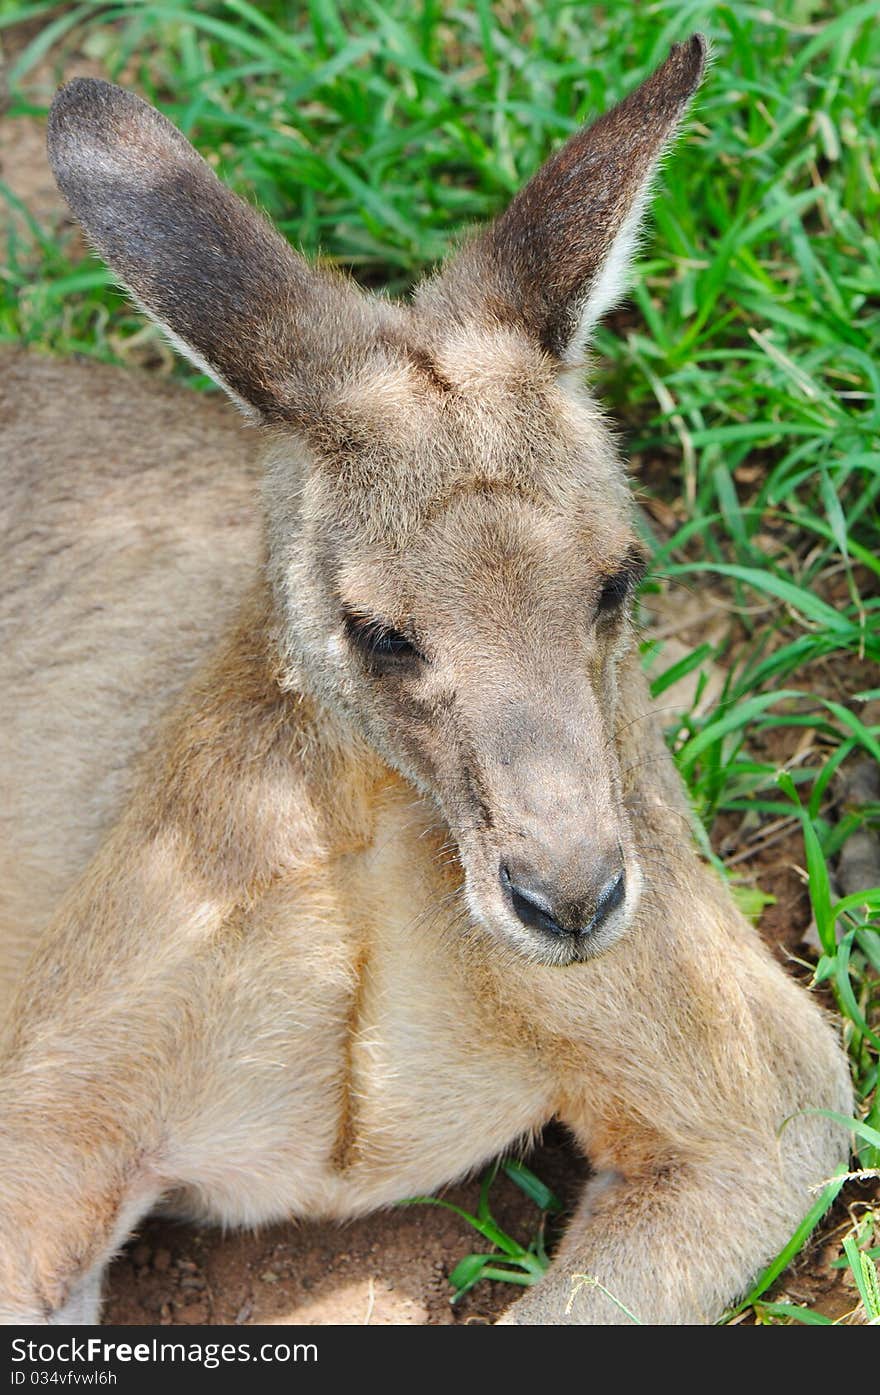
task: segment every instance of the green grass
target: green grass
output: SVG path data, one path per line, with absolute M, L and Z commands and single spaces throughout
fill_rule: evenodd
M 312 0 L 307 4 L 260 3 L 23 5 L 0 0 L 0 27 L 30 18 L 30 43 L 17 51 L 8 75 L 10 119 L 43 111 L 46 91 L 33 85 L 36 64 L 73 42 L 109 75 L 158 103 L 239 190 L 258 201 L 302 249 L 349 266 L 365 282 L 403 292 L 469 223 L 490 217 L 574 126 L 627 92 L 675 41 L 701 28 L 713 41 L 714 61 L 684 137 L 660 181 L 631 304 L 597 333 L 596 386 L 624 433 L 643 491 L 665 500 L 646 608 L 654 590 L 685 602 L 695 590 L 728 607 L 728 622 L 711 642 L 689 630 L 686 650 L 667 661 L 650 628 L 643 643 L 659 701 L 688 672 L 697 681 L 694 702 L 670 718 L 669 739 L 705 826 L 738 828 L 739 895 L 757 911 L 773 890 L 748 884 L 751 853 L 768 829 L 800 829 L 804 870 L 822 951 L 816 973 L 842 1014 L 864 1128 L 857 1138 L 857 1166 L 877 1169 L 880 948 L 878 894 L 839 900 L 828 873 L 846 836 L 880 821 L 880 806 L 839 809 L 832 776 L 846 758 L 880 758 L 880 725 L 863 721 L 866 697 L 880 695 L 880 525 L 880 119 L 880 3 L 781 0 L 773 6 L 668 0 L 590 5 L 541 0 L 447 4 L 437 0 Z M 50 228 L 39 228 L 7 193 L 12 232 L 0 287 L 0 338 L 107 359 L 161 357 L 153 333 L 110 286 L 108 274 Z M 860 1254 L 877 1244 L 878 1212 L 847 1184 Z M 755 1293 L 754 1314 L 760 1322 L 810 1321 L 801 1308 Z M 708 705 L 701 695 L 720 673 L 721 689 Z
M 508 1159 L 491 1165 L 482 1177 L 476 1213 L 470 1213 L 445 1199 L 425 1196 L 406 1199 L 401 1205 L 423 1204 L 438 1207 L 455 1213 L 493 1247 L 490 1251 L 464 1255 L 449 1275 L 453 1303 L 458 1302 L 482 1280 L 495 1280 L 523 1287 L 534 1285 L 542 1278 L 550 1263 L 545 1246 L 545 1228 L 547 1219 L 562 1212 L 562 1205 L 552 1191 L 518 1159 Z M 490 1205 L 491 1188 L 500 1172 L 517 1186 L 539 1210 L 539 1220 L 535 1234 L 528 1246 L 523 1245 L 501 1228 L 492 1213 Z

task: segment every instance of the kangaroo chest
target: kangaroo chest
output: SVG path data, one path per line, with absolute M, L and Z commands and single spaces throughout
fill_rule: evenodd
M 233 1073 L 238 1111 L 209 1109 L 220 1120 L 213 1166 L 199 1158 L 198 1211 L 230 1223 L 263 1221 L 285 1215 L 345 1217 L 434 1189 L 473 1169 L 546 1121 L 552 1111 L 552 1080 L 513 1016 L 505 1033 L 485 1001 L 479 953 L 461 953 L 461 936 L 474 936 L 457 897 L 431 873 L 432 861 L 393 820 L 368 850 L 293 886 L 279 887 L 256 911 L 228 965 L 230 1037 L 225 1068 L 212 1070 L 210 1089 L 228 1098 Z

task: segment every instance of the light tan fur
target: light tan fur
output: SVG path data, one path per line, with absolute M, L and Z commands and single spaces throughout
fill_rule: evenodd
M 5 353 L 0 368 L 4 472 L 0 857 L 2 1075 L 0 1079 L 0 1313 L 6 1321 L 94 1321 L 103 1266 L 138 1219 L 157 1203 L 210 1222 L 249 1225 L 287 1216 L 348 1217 L 441 1187 L 561 1118 L 595 1171 L 546 1280 L 511 1306 L 511 1323 L 628 1321 L 595 1284 L 572 1298 L 572 1276 L 587 1273 L 644 1322 L 712 1322 L 788 1238 L 824 1178 L 847 1156 L 846 1132 L 807 1110 L 851 1108 L 846 1060 L 816 1005 L 780 969 L 695 849 L 687 804 L 649 705 L 624 601 L 608 603 L 609 576 L 624 585 L 639 553 L 625 483 L 608 431 L 569 363 L 614 238 L 580 232 L 578 265 L 554 268 L 554 295 L 535 303 L 511 272 L 551 176 L 406 307 L 371 303 L 344 282 L 317 281 L 209 184 L 192 204 L 186 191 L 208 178 L 157 115 L 112 88 L 62 92 L 53 136 L 58 177 L 99 247 L 112 254 L 138 298 L 267 425 L 261 525 L 257 510 L 256 433 L 215 402 L 114 369 Z M 236 290 L 250 347 L 245 355 L 223 301 L 191 302 L 203 265 L 149 275 L 123 225 L 154 141 L 162 170 L 180 161 L 181 226 L 216 206 L 215 244 L 240 233 L 258 268 Z M 703 49 L 681 49 L 585 146 L 556 158 L 570 189 L 572 160 L 602 159 L 608 131 L 644 162 L 643 176 L 594 214 L 622 228 L 700 73 Z M 100 141 L 131 123 L 136 176 L 118 204 Z M 362 617 L 416 646 L 382 659 L 363 646 Z M 281 363 L 278 325 L 283 306 L 305 347 L 295 371 Z M 530 924 L 516 909 L 515 888 L 547 898 L 553 929 Z M 248 296 L 275 275 L 289 278 L 268 319 Z M 609 867 L 626 895 L 607 901 Z M 645 110 L 658 128 L 645 145 Z

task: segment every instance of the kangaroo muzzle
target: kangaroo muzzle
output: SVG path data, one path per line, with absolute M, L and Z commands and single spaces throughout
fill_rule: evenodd
M 469 900 L 482 921 L 499 930 L 522 953 L 545 962 L 568 963 L 586 959 L 610 947 L 627 930 L 637 906 L 641 880 L 625 811 L 620 798 L 616 755 L 593 704 L 587 702 L 577 721 L 565 720 L 559 713 L 517 710 L 515 723 L 500 721 L 482 747 L 483 761 L 467 785 L 481 789 L 483 807 L 489 811 L 476 838 L 463 838 L 462 853 L 468 876 Z

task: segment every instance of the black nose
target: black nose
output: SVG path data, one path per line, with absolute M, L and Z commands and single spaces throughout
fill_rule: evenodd
M 500 871 L 501 884 L 507 895 L 518 918 L 528 927 L 556 935 L 564 935 L 567 931 L 555 920 L 549 901 L 539 892 L 533 889 L 528 890 L 512 882 L 507 865 L 502 865 Z
M 593 916 L 582 933 L 591 933 L 598 929 L 616 909 L 620 907 L 625 899 L 626 889 L 625 869 L 621 869 L 606 882 L 600 893 Z
M 595 933 L 624 901 L 626 892 L 625 870 L 621 867 L 604 879 L 597 897 L 585 896 L 574 902 L 555 901 L 534 877 L 525 876 L 516 868 L 513 875 L 508 864 L 502 864 L 500 870 L 500 882 L 518 918 L 527 927 L 557 936 L 568 935 L 586 936 Z

